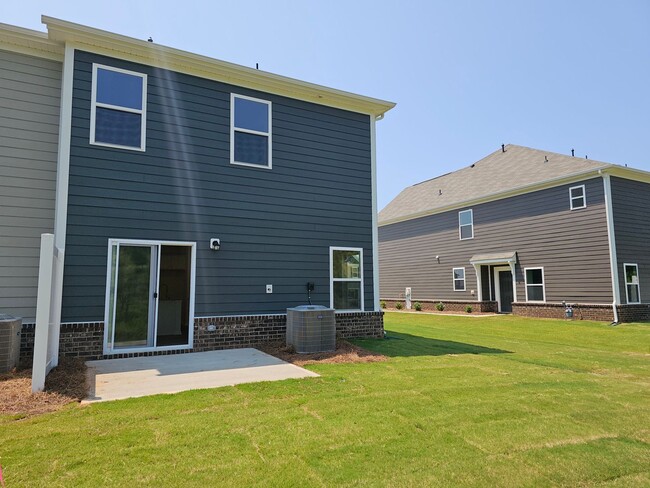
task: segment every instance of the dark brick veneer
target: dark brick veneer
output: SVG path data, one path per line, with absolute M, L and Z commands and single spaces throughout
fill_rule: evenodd
M 186 349 L 137 353 L 124 353 L 105 356 L 103 352 L 104 322 L 98 322 L 78 324 L 61 324 L 60 341 L 60 357 L 77 357 L 87 360 L 175 354 L 247 347 L 262 343 L 284 341 L 286 337 L 286 314 L 268 315 L 204 317 L 194 319 L 194 347 Z M 337 335 L 342 338 L 368 337 L 383 338 L 383 312 L 336 313 L 336 323 Z M 34 338 L 35 324 L 23 324 L 21 338 L 20 362 L 22 367 L 30 367 L 33 359 Z M 216 326 L 214 331 L 207 330 L 212 323 Z

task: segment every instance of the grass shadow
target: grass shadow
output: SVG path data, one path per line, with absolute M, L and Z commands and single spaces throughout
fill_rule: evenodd
M 511 351 L 452 341 L 442 340 L 391 331 L 389 331 L 384 339 L 377 339 L 355 340 L 354 342 L 362 347 L 375 351 L 390 357 L 436 356 L 466 354 L 511 354 Z

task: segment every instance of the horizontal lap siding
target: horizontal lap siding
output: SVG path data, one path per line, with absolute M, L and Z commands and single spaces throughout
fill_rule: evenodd
M 0 311 L 22 317 L 25 322 L 33 322 L 35 315 L 40 243 L 40 234 L 53 231 L 58 139 L 58 129 L 62 64 L 57 62 L 0 50 Z
M 197 241 L 196 312 L 197 316 L 282 312 L 288 307 L 307 302 L 306 281 L 315 282 L 312 302 L 329 306 L 329 246 L 360 247 L 364 248 L 365 307 L 372 310 L 372 202 L 369 116 L 362 115 L 245 89 L 203 79 L 77 52 L 75 66 L 69 206 L 63 312 L 65 321 L 103 320 L 106 276 L 107 244 L 109 238 Z M 148 74 L 147 137 L 146 152 L 113 149 L 89 145 L 90 94 L 92 61 Z M 230 92 L 272 101 L 272 171 L 230 165 Z M 208 250 L 211 237 L 221 238 L 221 251 Z M 265 294 L 265 284 L 273 284 L 273 294 Z
M 546 301 L 579 301 L 585 303 L 606 303 L 611 301 L 611 283 L 602 178 L 585 181 L 587 192 L 587 208 L 573 211 L 569 210 L 568 188 L 577 184 L 567 185 L 469 207 L 473 209 L 474 223 L 474 239 L 458 240 L 458 210 L 379 227 L 380 295 L 386 298 L 399 298 L 410 285 L 414 299 L 470 300 L 478 298 L 476 273 L 469 261 L 473 255 L 517 251 L 517 299 L 525 302 L 524 267 L 544 267 Z M 466 292 L 454 292 L 452 274 L 453 267 L 466 267 Z
M 612 200 L 618 264 L 621 295 L 621 300 L 626 303 L 626 287 L 624 269 L 624 263 L 637 264 L 639 275 L 639 285 L 642 303 L 650 303 L 650 184 L 619 178 L 611 177 Z

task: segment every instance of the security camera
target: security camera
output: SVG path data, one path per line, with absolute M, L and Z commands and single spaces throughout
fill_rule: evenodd
M 220 239 L 218 238 L 211 238 L 210 241 L 210 249 L 216 251 L 218 251 L 220 248 Z

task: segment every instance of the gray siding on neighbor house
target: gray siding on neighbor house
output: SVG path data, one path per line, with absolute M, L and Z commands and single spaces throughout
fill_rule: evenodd
M 610 303 L 612 298 L 603 180 L 595 178 L 583 182 L 560 186 L 473 206 L 474 223 L 474 238 L 460 241 L 458 231 L 458 211 L 465 208 L 379 227 L 380 294 L 381 298 L 400 298 L 409 285 L 414 299 L 453 300 L 473 300 L 478 298 L 476 273 L 469 261 L 473 255 L 517 251 L 517 301 L 525 301 L 525 288 L 523 272 L 524 267 L 544 267 L 546 301 L 553 302 Z M 586 184 L 588 208 L 570 211 L 569 203 L 569 187 Z M 453 292 L 452 271 L 453 267 L 466 267 L 466 292 Z M 436 261 L 435 256 L 440 256 L 440 263 Z
M 22 317 L 25 322 L 33 322 L 35 315 L 41 233 L 53 232 L 60 100 L 62 63 L 0 50 L 0 311 Z
M 621 178 L 611 177 L 612 197 L 612 208 L 613 212 L 620 288 L 621 292 L 621 301 L 626 304 L 626 287 L 624 269 L 624 263 L 638 264 L 640 296 L 643 303 L 650 303 L 650 184 Z
M 245 89 L 226 84 L 77 51 L 75 63 L 70 183 L 63 307 L 63 321 L 101 320 L 104 316 L 107 251 L 108 238 L 197 241 L 196 315 L 276 313 L 307 301 L 306 281 L 315 282 L 312 303 L 329 305 L 329 246 L 362 247 L 364 251 L 365 310 L 372 310 L 372 205 L 370 128 L 368 116 Z M 89 145 L 91 73 L 93 61 L 148 74 L 147 134 L 146 153 Z M 230 92 L 272 101 L 273 170 L 229 165 Z M 211 237 L 221 238 L 221 251 L 215 252 L 208 249 Z M 273 284 L 273 294 L 265 294 L 265 284 Z

